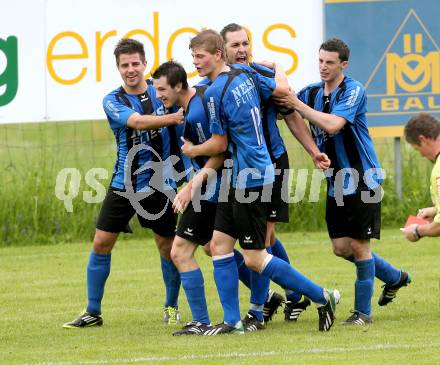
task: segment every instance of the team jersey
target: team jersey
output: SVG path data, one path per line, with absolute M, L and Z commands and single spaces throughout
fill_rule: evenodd
M 126 184 L 130 182 L 134 191 L 149 191 L 151 177 L 155 178 L 153 188 L 161 190 L 168 190 L 176 187 L 174 180 L 173 166 L 169 158 L 170 154 L 170 135 L 167 128 L 162 128 L 151 130 L 136 130 L 127 126 L 127 120 L 133 113 L 137 112 L 143 115 L 164 115 L 164 105 L 157 99 L 155 89 L 149 81 L 145 94 L 129 94 L 121 87 L 114 90 L 103 98 L 103 107 L 116 140 L 117 148 L 117 155 L 110 186 L 117 189 L 125 190 Z M 127 159 L 130 149 L 135 146 L 139 148 L 131 162 Z M 143 171 L 137 172 L 142 167 Z M 159 175 L 154 176 L 157 172 Z
M 341 84 L 326 97 L 324 93 L 324 82 L 312 84 L 301 90 L 298 95 L 299 99 L 316 110 L 344 118 L 347 122 L 341 130 L 332 135 L 315 126 L 310 124 L 312 134 L 319 149 L 327 154 L 331 161 L 330 169 L 326 173 L 328 183 L 328 194 L 333 197 L 335 193 L 335 181 L 336 177 L 341 179 L 337 186 L 342 187 L 342 195 L 351 195 L 358 191 L 367 189 L 371 190 L 376 188 L 384 181 L 372 140 L 368 131 L 366 115 L 367 97 L 363 85 L 352 78 L 345 77 Z
M 185 123 L 181 124 L 172 125 L 167 127 L 170 138 L 170 155 L 175 157 L 175 161 L 173 161 L 174 172 L 174 179 L 176 182 L 177 186 L 181 186 L 184 182 L 188 182 L 190 178 L 192 169 L 191 159 L 182 153 L 181 147 L 183 146 L 183 142 L 181 137 L 184 137 Z M 166 113 L 174 113 L 178 111 L 180 107 L 174 106 L 169 109 L 165 109 Z
M 207 105 L 204 98 L 204 94 L 209 85 L 203 84 L 199 84 L 194 86 L 196 92 L 189 102 L 185 114 L 185 124 L 184 137 L 196 145 L 202 144 L 208 140 L 211 136 Z M 208 184 L 207 185 L 208 192 L 203 187 L 202 193 L 207 197 L 203 200 L 207 200 L 213 202 L 217 202 L 219 194 L 220 186 L 221 174 L 217 172 L 217 178 Z M 190 160 L 195 171 L 199 171 L 206 163 L 210 158 L 206 156 L 199 156 Z
M 436 159 L 436 162 L 431 173 L 431 185 L 430 187 L 432 199 L 433 203 L 437 210 L 437 213 L 434 218 L 434 222 L 440 224 L 440 155 L 438 155 Z
M 220 73 L 216 79 L 208 88 L 205 93 L 205 98 L 209 108 L 210 129 L 213 134 L 228 135 L 229 142 L 228 149 L 231 154 L 233 162 L 232 186 L 237 189 L 258 187 L 274 182 L 274 171 L 264 138 L 260 113 L 260 95 L 265 101 L 271 96 L 276 85 L 274 78 L 265 77 L 246 65 L 236 65 L 230 66 L 231 71 Z
M 270 99 L 261 101 L 261 108 L 263 131 L 267 147 L 273 163 L 276 160 L 287 151 L 279 130 L 277 123 L 277 117 L 279 110 L 275 103 Z M 275 74 L 272 70 L 256 63 L 251 63 L 250 66 L 257 72 L 264 76 L 274 78 Z

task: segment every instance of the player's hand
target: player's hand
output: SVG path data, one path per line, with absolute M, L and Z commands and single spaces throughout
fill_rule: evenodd
M 313 162 L 315 166 L 315 167 L 321 170 L 326 170 L 330 167 L 331 161 L 327 155 L 327 154 L 320 152 L 313 156 Z
M 174 213 L 183 213 L 187 208 L 191 200 L 191 185 L 188 184 L 179 191 L 176 195 L 174 199 L 173 204 Z
M 437 210 L 436 207 L 425 207 L 427 208 L 423 208 L 419 209 L 417 216 L 418 217 L 426 220 L 431 221 L 436 214 L 437 214 Z
M 276 97 L 272 97 L 272 98 L 276 104 L 290 109 L 296 109 L 297 105 L 299 101 L 295 92 L 292 88 L 287 95 Z
M 194 144 L 190 141 L 184 138 L 184 137 L 180 137 L 183 142 L 183 144 L 181 148 L 182 152 L 188 157 L 190 158 L 194 158 L 197 157 L 196 151 L 194 149 Z
M 169 114 L 171 119 L 171 123 L 172 125 L 179 124 L 183 124 L 184 122 L 184 113 L 183 108 L 180 108 L 177 112 Z
M 401 230 L 407 240 L 414 242 L 418 241 L 418 239 L 414 234 L 414 232 L 415 228 L 419 225 L 415 224 L 411 224 L 404 228 L 401 228 Z
M 258 60 L 260 61 L 254 61 L 254 63 L 258 64 L 271 69 L 275 69 L 275 63 L 270 61 L 262 60 Z

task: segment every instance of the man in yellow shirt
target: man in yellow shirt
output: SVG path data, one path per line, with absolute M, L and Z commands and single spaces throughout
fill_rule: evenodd
M 409 120 L 404 129 L 405 138 L 408 143 L 424 157 L 425 157 L 434 163 L 434 167 L 431 174 L 431 187 L 430 185 L 432 200 L 434 206 L 420 209 L 418 213 L 418 217 L 428 220 L 430 222 L 422 225 L 414 224 L 410 225 L 403 229 L 404 236 L 410 241 L 415 242 L 425 236 L 432 236 L 430 237 L 440 236 L 440 139 L 440 121 L 431 115 L 424 113 L 420 113 Z

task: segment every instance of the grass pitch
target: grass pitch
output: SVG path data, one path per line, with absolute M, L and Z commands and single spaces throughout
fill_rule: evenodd
M 413 277 L 413 284 L 400 290 L 395 301 L 386 307 L 378 307 L 377 299 L 381 291 L 380 282 L 376 282 L 373 305 L 374 323 L 366 328 L 340 326 L 339 322 L 347 317 L 353 305 L 354 265 L 333 256 L 326 233 L 296 233 L 280 235 L 295 266 L 301 271 L 322 286 L 340 289 L 342 296 L 337 315 L 337 322 L 329 333 L 319 333 L 316 309 L 311 307 L 302 315 L 297 323 L 284 323 L 282 313 L 276 314 L 265 331 L 238 336 L 192 337 L 175 338 L 170 335 L 177 327 L 164 326 L 161 321 L 164 294 L 158 253 L 152 240 L 119 242 L 113 252 L 111 273 L 107 283 L 103 306 L 104 327 L 73 330 L 61 328 L 63 323 L 74 318 L 84 307 L 86 298 L 85 273 L 90 243 L 48 246 L 10 247 L 0 249 L 0 364 L 80 365 L 115 364 L 380 364 L 438 364 L 440 360 L 440 293 L 439 239 L 425 239 L 412 245 L 403 240 L 397 229 L 384 231 L 382 241 L 374 243 L 375 251 L 397 266 L 409 271 Z M 221 310 L 213 279 L 211 261 L 199 251 L 198 258 L 204 273 L 208 304 L 212 321 L 216 323 L 222 320 Z M 182 290 L 180 301 L 182 322 L 190 321 L 190 313 Z M 242 315 L 248 308 L 248 290 L 240 286 Z

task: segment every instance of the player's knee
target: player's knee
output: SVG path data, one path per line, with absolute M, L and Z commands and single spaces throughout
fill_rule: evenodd
M 171 260 L 171 251 L 168 247 L 168 249 L 163 248 L 159 248 L 159 252 L 160 256 L 166 259 L 167 260 Z
M 369 241 L 370 240 L 353 240 L 350 242 L 350 246 L 351 250 L 355 256 L 355 257 L 369 255 L 371 252 L 371 247 Z
M 118 235 L 118 233 L 114 233 L 105 231 L 98 229 L 96 229 L 93 241 L 93 251 L 98 254 L 107 254 L 111 252 L 113 247 L 116 242 Z
M 245 265 L 250 269 L 256 272 L 260 272 L 261 268 L 261 263 L 259 259 L 258 261 L 255 257 L 246 255 L 247 256 L 244 256 Z
M 173 245 L 173 246 L 170 253 L 170 257 L 171 259 L 177 267 L 184 261 L 184 256 L 181 249 L 180 248 Z
M 173 244 L 173 239 L 168 237 L 164 237 L 156 235 L 155 238 L 157 247 L 161 256 L 168 260 L 172 259 L 170 255 Z
M 103 237 L 98 237 L 96 235 L 93 241 L 93 251 L 98 254 L 103 254 L 110 253 L 113 247 L 114 243 L 114 242 L 107 240 Z
M 221 241 L 217 241 L 217 240 L 213 238 L 210 243 L 210 250 L 211 256 L 215 256 L 221 253 L 221 250 L 222 246 Z
M 351 251 L 346 249 L 347 248 L 341 247 L 333 246 L 333 252 L 336 256 L 344 258 L 351 256 Z

